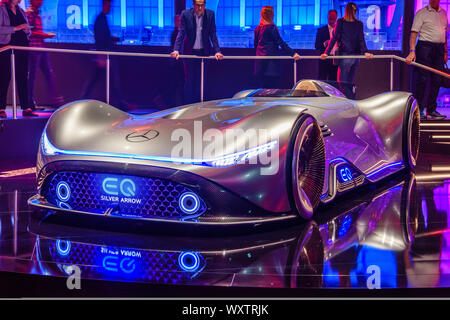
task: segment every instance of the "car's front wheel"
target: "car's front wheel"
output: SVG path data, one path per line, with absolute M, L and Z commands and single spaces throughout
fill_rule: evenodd
M 411 98 L 406 109 L 406 113 L 404 118 L 403 129 L 403 143 L 402 150 L 404 162 L 409 169 L 413 169 L 416 165 L 419 152 L 420 138 L 420 116 L 419 107 L 415 100 Z
M 325 155 L 324 142 L 320 127 L 312 116 L 308 115 L 302 115 L 297 121 L 293 131 L 291 149 L 292 160 L 290 170 L 290 186 L 288 186 L 291 192 L 293 205 L 301 218 L 309 220 L 313 215 L 320 202 L 324 182 L 325 164 Z

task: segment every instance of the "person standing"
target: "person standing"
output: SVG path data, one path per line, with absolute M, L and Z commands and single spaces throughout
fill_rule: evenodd
M 170 71 L 172 75 L 172 81 L 170 86 L 169 99 L 169 103 L 166 105 L 173 106 L 179 106 L 183 104 L 184 100 L 185 73 L 183 62 L 179 60 L 172 60 L 170 64 Z M 175 15 L 174 24 L 174 29 L 171 35 L 171 48 L 173 48 L 177 37 L 181 22 L 181 15 Z
M 222 60 L 223 56 L 220 50 L 219 44 L 216 33 L 215 15 L 213 11 L 205 8 L 206 0 L 193 0 L 193 9 L 185 10 L 181 13 L 181 21 L 179 30 L 175 42 L 173 52 L 170 54 L 172 58 L 179 59 L 181 49 L 184 54 L 190 54 L 200 56 L 208 56 L 213 52 L 217 60 Z M 200 59 L 187 59 L 184 61 L 185 71 L 185 97 L 186 103 L 193 103 L 199 101 L 200 93 Z
M 64 102 L 63 97 L 56 91 L 55 78 L 53 70 L 49 60 L 49 56 L 47 52 L 29 51 L 29 66 L 28 85 L 31 108 L 35 110 L 37 109 L 34 97 L 34 88 L 37 71 L 40 69 L 44 76 L 47 83 L 50 95 L 50 106 L 61 106 Z M 40 9 L 43 3 L 43 0 L 31 0 L 31 5 L 26 12 L 29 24 L 33 29 L 30 38 L 30 47 L 44 47 L 44 39 L 53 38 L 55 34 L 49 33 L 43 33 L 42 22 L 40 15 Z
M 333 31 L 336 24 L 337 19 L 338 15 L 337 11 L 333 9 L 328 12 L 328 24 L 318 29 L 316 36 L 315 47 L 319 54 L 324 53 L 332 37 Z M 319 61 L 319 69 L 318 80 L 328 80 L 337 81 L 337 75 L 338 67 L 332 60 L 328 59 Z M 336 44 L 329 55 L 335 55 L 337 48 Z
M 300 56 L 292 48 L 291 49 L 281 37 L 278 29 L 273 21 L 274 15 L 274 10 L 272 6 L 264 6 L 261 11 L 261 17 L 260 24 L 254 29 L 254 46 L 256 49 L 256 56 L 279 56 L 283 51 L 286 52 L 296 60 L 300 59 Z M 279 87 L 281 71 L 280 60 L 274 60 L 256 59 L 254 71 L 257 78 L 259 87 L 264 88 L 275 88 Z M 280 51 L 280 46 L 283 50 Z
M 417 12 L 412 25 L 410 39 L 410 52 L 405 61 L 409 64 L 416 62 L 442 71 L 446 62 L 448 61 L 447 44 L 448 19 L 446 11 L 440 8 L 440 0 L 430 0 L 428 5 Z M 437 99 L 442 80 L 440 76 L 417 67 L 415 71 L 416 78 L 414 91 L 414 95 L 418 102 L 422 119 L 443 119 L 447 116 L 441 114 L 436 110 L 437 104 Z M 431 85 L 427 96 L 427 85 L 431 76 Z M 419 40 L 416 46 L 416 40 L 419 35 Z
M 1 3 L 0 8 L 0 46 L 12 45 L 17 46 L 28 46 L 31 30 L 27 20 L 26 12 L 18 6 L 21 0 L 8 0 Z M 17 86 L 19 99 L 22 110 L 22 116 L 38 116 L 30 107 L 28 92 L 28 51 L 15 50 L 15 69 Z M 11 79 L 11 51 L 0 52 L 0 118 L 6 118 L 6 106 L 8 89 Z
M 102 11 L 97 17 L 94 24 L 94 29 L 95 47 L 97 51 L 114 51 L 115 43 L 119 41 L 120 39 L 111 35 L 107 17 L 111 10 L 111 0 L 103 0 Z M 111 91 L 110 89 L 112 103 L 117 107 L 123 110 L 128 109 L 128 104 L 122 97 L 119 80 L 119 66 L 117 57 L 111 56 L 110 64 L 111 68 Z M 96 64 L 90 81 L 86 82 L 81 95 L 84 98 L 89 98 L 96 83 L 104 79 L 106 68 L 106 59 L 102 56 L 96 58 L 95 64 Z
M 327 48 L 321 56 L 321 59 L 326 59 L 331 53 L 336 43 L 338 44 L 336 55 L 355 55 L 364 54 L 367 59 L 371 59 L 374 54 L 369 53 L 366 44 L 364 34 L 364 27 L 362 22 L 356 18 L 357 7 L 354 2 L 350 2 L 346 5 L 344 18 L 338 19 L 333 33 L 333 37 L 328 44 Z M 359 59 L 338 59 L 338 81 L 340 88 L 346 96 L 347 98 L 354 99 L 355 97 L 355 93 L 353 89 L 353 83 L 357 68 L 360 62 Z

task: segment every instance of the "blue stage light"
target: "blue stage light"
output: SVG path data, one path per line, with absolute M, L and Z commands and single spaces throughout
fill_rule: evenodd
M 63 181 L 61 181 L 57 184 L 56 188 L 56 192 L 57 196 L 60 201 L 65 202 L 70 199 L 71 191 L 70 187 L 67 182 Z
M 63 257 L 67 256 L 70 252 L 71 248 L 71 242 L 68 240 L 62 240 L 58 239 L 56 242 L 56 249 L 59 255 Z
M 198 269 L 200 265 L 200 259 L 198 254 L 194 252 L 181 252 L 178 258 L 178 263 L 180 267 L 183 271 L 192 272 L 196 272 Z
M 179 201 L 179 206 L 182 211 L 187 214 L 194 214 L 199 210 L 200 206 L 200 202 L 199 198 L 195 193 L 191 192 L 184 192 L 180 197 L 178 203 Z

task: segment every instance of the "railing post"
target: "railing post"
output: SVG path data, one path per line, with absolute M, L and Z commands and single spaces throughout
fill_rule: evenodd
M 390 60 L 390 91 L 393 91 L 394 73 L 394 61 L 392 57 Z
M 110 104 L 110 58 L 109 54 L 107 54 L 106 61 L 106 103 L 109 104 Z
M 15 63 L 15 58 L 14 49 L 11 49 L 11 67 L 12 87 L 12 92 L 11 94 L 13 102 L 13 119 L 17 119 L 17 109 L 16 90 L 16 82 Z M 26 106 L 26 102 L 22 102 L 22 106 Z
M 297 62 L 294 58 L 294 86 L 297 82 Z
M 202 57 L 201 62 L 201 74 L 200 93 L 200 101 L 203 102 L 204 100 L 204 60 Z

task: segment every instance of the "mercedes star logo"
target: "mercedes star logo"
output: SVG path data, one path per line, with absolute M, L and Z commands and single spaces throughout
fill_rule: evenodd
M 151 129 L 147 130 L 147 129 L 131 133 L 126 136 L 126 140 L 130 142 L 144 142 L 149 141 L 155 138 L 159 135 L 159 132 L 155 130 Z

